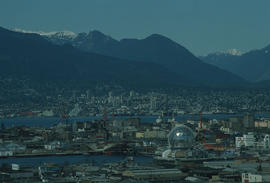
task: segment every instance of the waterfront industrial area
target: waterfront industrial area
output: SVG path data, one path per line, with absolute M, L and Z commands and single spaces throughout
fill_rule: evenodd
M 115 118 L 104 115 L 98 119 L 86 121 L 69 122 L 68 117 L 63 115 L 59 122 L 49 127 L 39 126 L 20 126 L 6 127 L 3 118 L 0 133 L 0 182 L 105 182 L 266 182 L 270 181 L 270 135 L 270 119 L 263 117 L 257 117 L 250 113 L 232 116 L 222 119 L 207 118 L 201 113 L 197 114 L 197 119 L 178 120 L 178 115 L 167 117 L 162 113 L 151 122 L 144 122 L 138 117 Z M 71 157 L 81 159 L 81 161 L 70 161 Z M 32 163 L 25 163 L 27 159 L 32 159 Z

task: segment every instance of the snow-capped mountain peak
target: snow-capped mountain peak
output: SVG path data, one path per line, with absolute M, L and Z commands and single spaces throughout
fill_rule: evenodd
M 240 56 L 244 53 L 242 51 L 235 49 L 229 49 L 228 51 L 227 49 L 227 54 L 238 56 Z

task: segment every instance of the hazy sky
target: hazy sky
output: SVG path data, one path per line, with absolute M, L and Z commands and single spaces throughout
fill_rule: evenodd
M 126 38 L 144 38 L 153 33 L 157 33 L 162 34 L 176 41 L 187 48 L 196 55 L 200 55 L 215 51 L 224 50 L 235 48 L 245 51 L 252 49 L 265 47 L 270 44 L 270 0 L 0 0 L 0 26 L 7 28 L 19 28 L 27 30 L 40 31 L 50 31 L 69 30 L 75 32 L 87 32 L 91 29 L 99 30 L 117 39 Z

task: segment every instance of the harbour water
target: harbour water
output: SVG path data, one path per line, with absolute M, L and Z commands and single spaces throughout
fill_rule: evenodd
M 15 126 L 22 126 L 35 127 L 39 126 L 47 128 L 57 124 L 62 120 L 58 117 L 18 117 L 16 118 L 6 118 L 0 119 L 0 123 L 4 123 L 5 127 L 9 128 Z M 221 120 L 222 119 L 226 119 L 231 117 L 242 116 L 241 114 L 203 114 L 202 117 L 204 118 Z M 115 119 L 121 119 L 135 117 L 140 118 L 143 123 L 148 123 L 155 122 L 158 117 L 159 116 L 116 116 Z M 67 123 L 81 122 L 86 122 L 84 121 L 90 122 L 93 120 L 97 120 L 103 118 L 101 117 L 92 116 L 90 117 L 75 117 L 69 118 L 67 119 Z M 180 121 L 185 122 L 188 120 L 198 120 L 200 117 L 200 115 L 185 114 L 183 115 L 179 115 L 175 117 L 176 121 Z M 270 114 L 256 114 L 255 117 L 261 117 L 270 118 Z M 166 120 L 172 117 L 164 117 L 165 119 Z
M 40 165 L 44 163 L 51 163 L 58 164 L 63 166 L 68 164 L 85 163 L 90 163 L 93 165 L 102 165 L 108 163 L 115 163 L 120 162 L 126 159 L 127 157 L 128 156 L 120 155 L 70 155 L 68 156 L 49 156 L 35 157 L 21 158 L 17 158 L 13 157 L 4 159 L 0 159 L 0 166 L 5 163 L 10 164 L 14 163 L 26 166 L 36 166 Z M 152 163 L 153 160 L 152 157 L 142 156 L 134 156 L 134 161 L 138 163 Z

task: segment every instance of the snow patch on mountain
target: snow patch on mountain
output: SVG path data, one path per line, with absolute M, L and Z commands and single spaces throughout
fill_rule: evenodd
M 38 34 L 42 36 L 47 36 L 49 37 L 54 36 L 65 37 L 69 37 L 75 39 L 73 38 L 77 37 L 77 34 L 71 31 L 55 31 L 51 32 L 35 31 L 24 30 L 22 29 L 21 29 L 16 28 L 12 29 L 12 31 L 26 33 L 33 33 Z
M 232 48 L 234 49 L 229 49 L 225 51 L 221 51 L 214 53 L 217 55 L 229 55 L 236 56 L 240 56 L 245 53 L 237 49 Z
M 57 33 L 46 35 L 49 36 L 53 36 L 64 37 L 68 37 L 73 39 L 77 37 L 77 34 L 73 32 L 69 31 L 58 31 L 60 32 L 55 32 Z

